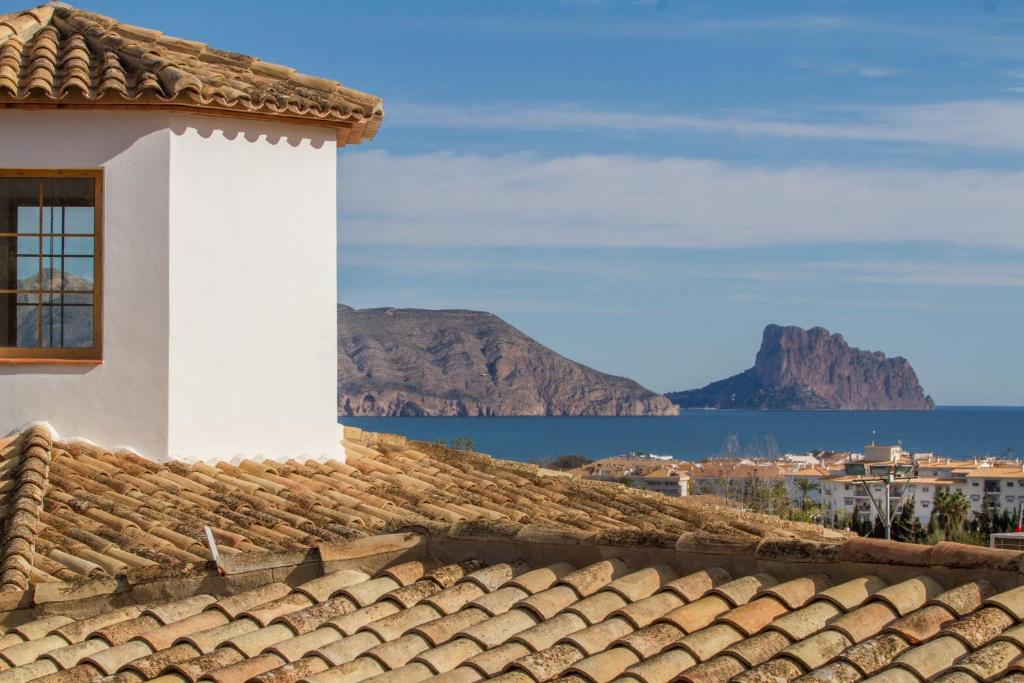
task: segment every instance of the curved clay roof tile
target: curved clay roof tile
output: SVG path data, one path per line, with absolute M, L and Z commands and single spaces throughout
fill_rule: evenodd
M 160 105 L 160 101 L 249 118 L 281 117 L 335 128 L 338 145 L 366 141 L 375 135 L 383 116 L 383 102 L 377 97 L 344 87 L 333 80 L 298 73 L 293 69 L 237 53 L 213 49 L 202 43 L 164 35 L 159 31 L 120 23 L 116 20 L 53 2 L 29 11 L 0 16 L 0 106 L 41 105 L 74 95 L 85 100 L 72 102 L 76 106 L 130 103 L 140 107 Z

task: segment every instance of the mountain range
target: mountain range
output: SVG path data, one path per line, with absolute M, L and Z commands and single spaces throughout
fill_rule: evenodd
M 338 305 L 338 410 L 341 415 L 376 416 L 414 416 L 675 415 L 682 409 L 885 410 L 928 410 L 934 408 L 907 359 L 850 347 L 840 335 L 821 328 L 766 326 L 753 368 L 698 389 L 660 395 L 629 379 L 604 373 L 574 362 L 541 344 L 493 314 L 475 311 L 380 308 L 359 310 Z
M 612 416 L 673 415 L 680 411 L 668 399 L 626 378 L 603 373 L 565 358 L 490 313 L 462 310 L 430 310 L 383 308 L 359 310 L 338 305 L 338 410 L 341 415 L 382 416 L 483 416 L 608 415 Z

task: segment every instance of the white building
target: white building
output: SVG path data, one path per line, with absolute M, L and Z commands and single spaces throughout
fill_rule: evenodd
M 868 483 L 870 495 L 863 484 L 857 481 L 863 477 L 856 475 L 845 475 L 828 478 L 822 485 L 822 508 L 836 514 L 845 514 L 848 518 L 854 515 L 875 517 L 876 515 L 871 499 L 882 502 L 884 486 L 876 481 Z M 908 485 L 907 499 L 913 497 L 915 514 L 922 524 L 927 524 L 930 518 L 936 494 L 939 490 L 955 488 L 956 480 L 925 477 L 913 479 Z M 893 511 L 901 502 L 903 490 L 902 484 L 897 484 L 891 489 L 890 506 Z
M 630 479 L 628 485 L 638 488 L 673 497 L 683 497 L 689 494 L 689 476 L 681 473 L 667 473 L 662 471 Z
M 254 456 L 279 457 L 339 457 L 336 390 L 336 148 L 372 138 L 384 114 L 380 99 L 284 67 L 174 38 L 54 3 L 0 18 L 0 264 L 0 434 L 42 419 L 60 433 L 81 435 L 102 443 L 127 445 L 152 458 L 217 459 Z
M 899 445 L 880 445 L 872 444 L 864 447 L 863 458 L 864 462 L 877 463 L 898 463 L 903 457 L 907 455 Z
M 1006 511 L 1015 516 L 1024 504 L 1024 469 L 1019 463 L 989 459 L 958 461 L 927 454 L 912 455 L 888 446 L 880 447 L 868 446 L 865 451 L 864 465 L 870 473 L 872 466 L 886 470 L 890 465 L 915 463 L 918 475 L 908 482 L 907 498 L 913 498 L 915 516 L 925 525 L 931 517 L 939 491 L 961 492 L 969 502 L 971 518 L 986 508 L 1000 514 Z M 824 510 L 849 515 L 876 516 L 871 500 L 861 480 L 865 475 L 848 471 L 826 478 L 822 484 L 822 506 Z M 897 482 L 891 489 L 890 503 L 893 509 L 899 504 L 903 493 L 903 485 Z M 870 492 L 877 501 L 882 499 L 883 485 L 879 482 L 869 482 Z

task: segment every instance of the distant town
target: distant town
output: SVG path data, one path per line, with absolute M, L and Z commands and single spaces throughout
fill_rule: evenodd
M 861 453 L 822 451 L 766 457 L 722 456 L 692 462 L 655 454 L 633 453 L 587 462 L 568 470 L 572 475 L 591 480 L 610 481 L 669 496 L 712 495 L 757 511 L 816 522 L 829 527 L 853 529 L 864 535 L 883 535 L 887 517 L 895 539 L 921 541 L 955 537 L 989 544 L 991 534 L 1018 530 L 1024 498 L 1024 465 L 1017 459 L 991 457 L 955 460 L 930 453 L 908 452 L 899 445 L 866 444 Z M 966 539 L 958 537 L 973 534 L 981 537 Z

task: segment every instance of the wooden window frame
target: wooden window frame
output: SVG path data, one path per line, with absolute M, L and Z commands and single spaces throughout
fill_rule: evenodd
M 94 208 L 92 237 L 94 241 L 93 306 L 93 346 L 89 348 L 34 348 L 0 347 L 0 365 L 18 364 L 29 365 L 37 364 L 54 365 L 102 365 L 103 315 L 103 219 L 104 177 L 102 169 L 8 169 L 0 168 L 0 178 L 90 178 L 94 180 Z

